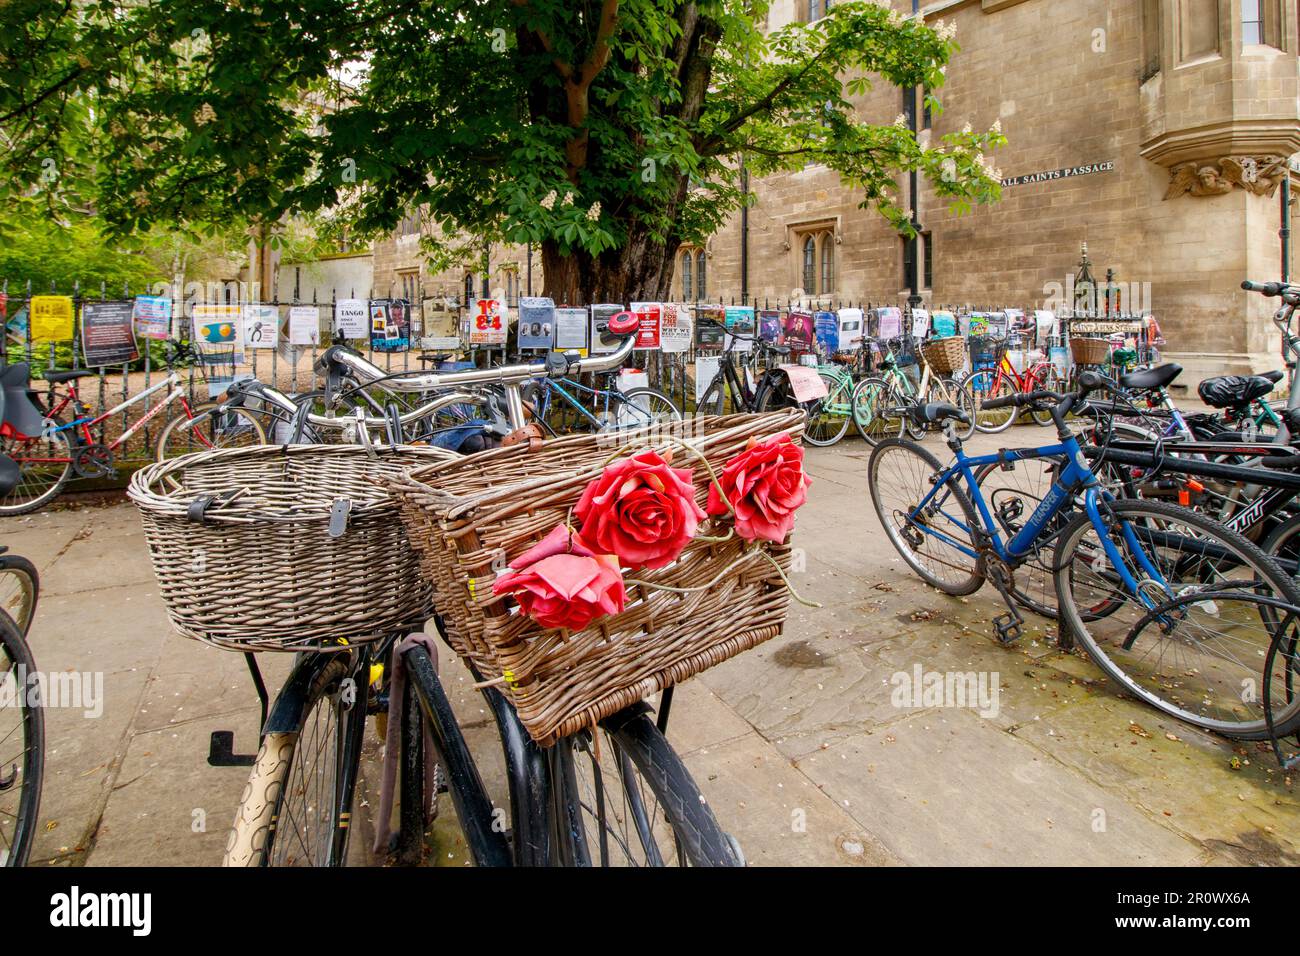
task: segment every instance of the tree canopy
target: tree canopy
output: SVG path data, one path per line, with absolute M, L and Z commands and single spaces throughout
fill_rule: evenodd
M 950 34 L 871 2 L 837 2 L 822 20 L 765 31 L 765 0 L 152 0 L 145 2 L 6 0 L 0 37 L 0 132 L 7 194 L 39 199 L 50 212 L 89 203 L 111 231 L 135 234 L 162 223 L 274 222 L 291 213 L 317 212 L 360 233 L 388 230 L 418 204 L 442 227 L 430 250 L 454 255 L 465 236 L 540 244 L 549 286 L 626 298 L 666 293 L 676 247 L 705 239 L 745 201 L 740 165 L 756 176 L 818 162 L 834 170 L 903 232 L 909 228 L 896 181 L 916 170 L 959 207 L 998 198 L 997 174 L 985 154 L 1003 142 L 999 130 L 963 131 L 922 146 L 900 117 L 867 121 L 850 102 L 879 82 L 927 90 L 933 108 L 956 42 Z

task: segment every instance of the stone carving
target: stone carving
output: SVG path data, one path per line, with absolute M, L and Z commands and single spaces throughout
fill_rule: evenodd
M 1171 182 L 1164 198 L 1169 199 L 1188 194 L 1202 197 L 1228 194 L 1235 188 L 1241 188 L 1256 195 L 1272 197 L 1284 178 L 1286 171 L 1284 160 L 1276 157 L 1227 157 L 1217 161 L 1207 162 L 1189 161 L 1174 166 L 1171 171 Z

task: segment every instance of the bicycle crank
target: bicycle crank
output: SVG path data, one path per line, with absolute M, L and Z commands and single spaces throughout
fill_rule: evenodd
M 112 453 L 105 445 L 96 443 L 84 446 L 75 453 L 72 460 L 72 466 L 77 475 L 82 478 L 99 478 L 115 474 L 112 464 Z
M 992 620 L 999 643 L 1009 645 L 1019 640 L 1022 635 L 1024 620 L 1011 593 L 1014 582 L 1014 571 L 1004 560 L 990 553 L 984 555 L 983 561 L 985 578 L 996 588 L 1009 609 L 1008 613 L 996 616 Z

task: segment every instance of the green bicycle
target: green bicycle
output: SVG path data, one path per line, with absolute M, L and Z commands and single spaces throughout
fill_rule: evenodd
M 877 364 L 878 373 L 859 381 L 852 394 L 851 407 L 853 421 L 862 438 L 875 447 L 884 438 L 910 436 L 917 441 L 923 438 L 927 429 L 906 412 L 912 407 L 936 402 L 948 404 L 968 413 L 969 424 L 962 426 L 961 439 L 966 440 L 974 433 L 976 420 L 976 404 L 971 392 L 963 385 L 948 377 L 935 374 L 922 355 L 917 355 L 923 372 L 918 384 L 898 366 L 890 343 L 884 343 L 885 358 Z

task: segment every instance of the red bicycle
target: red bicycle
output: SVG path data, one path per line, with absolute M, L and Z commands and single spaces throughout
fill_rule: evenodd
M 113 474 L 117 453 L 133 436 L 177 401 L 182 410 L 163 427 L 157 439 L 156 458 L 161 460 L 194 451 L 266 443 L 266 433 L 257 416 L 234 401 L 190 404 L 180 374 L 173 372 L 153 386 L 99 414 L 92 414 L 80 398 L 76 380 L 97 374 L 89 370 L 45 371 L 47 390 L 44 400 L 31 388 L 29 363 L 23 362 L 0 369 L 0 453 L 9 460 L 0 459 L 0 515 L 18 515 L 34 511 L 54 499 L 72 477 L 95 478 Z M 110 442 L 104 443 L 95 439 L 94 430 L 106 420 L 141 402 L 146 403 L 144 413 Z M 149 408 L 148 399 L 161 394 L 161 401 Z
M 1039 390 L 1057 390 L 1056 383 L 1059 373 L 1055 366 L 1045 358 L 1018 372 L 1009 357 L 1008 345 L 1013 343 L 1020 347 L 1024 344 L 1024 338 L 1013 334 L 998 345 L 992 365 L 974 370 L 963 382 L 974 397 L 977 409 L 976 426 L 979 431 L 990 434 L 1002 432 L 1011 426 L 1020 410 L 1014 406 L 986 410 L 984 404 L 992 400 Z M 1035 408 L 1030 413 L 1036 424 L 1047 425 L 1051 423 L 1050 412 Z M 972 358 L 976 351 L 972 347 Z

